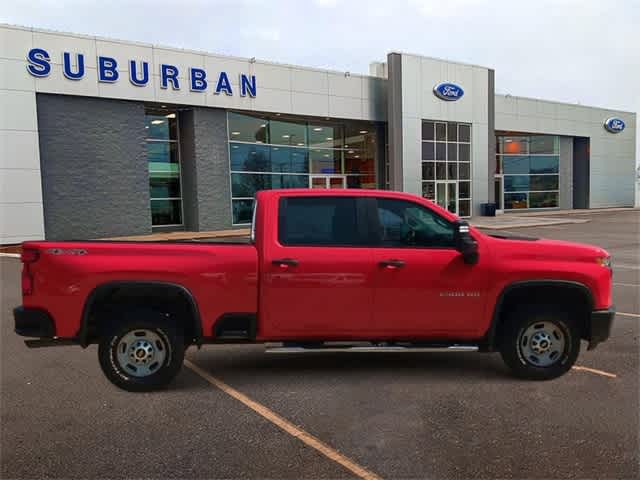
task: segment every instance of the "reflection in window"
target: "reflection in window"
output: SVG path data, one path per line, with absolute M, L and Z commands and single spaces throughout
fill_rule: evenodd
M 378 198 L 377 203 L 381 237 L 379 241 L 381 246 L 394 247 L 445 247 L 454 247 L 454 227 L 449 221 L 441 217 L 433 211 L 415 203 L 402 200 Z
M 559 137 L 544 135 L 519 136 L 497 135 L 497 174 L 504 174 L 504 209 L 538 208 L 555 208 L 559 206 L 558 200 L 559 182 Z
M 152 222 L 152 227 L 167 226 L 181 226 L 183 222 L 182 217 L 182 205 L 177 116 L 175 112 L 150 110 L 146 112 L 145 119 L 146 148 L 149 176 L 150 202 Z
M 258 117 L 229 112 L 228 115 L 228 126 L 230 139 L 236 141 L 250 142 L 269 143 L 267 124 L 265 119 Z
M 248 223 L 253 197 L 258 190 L 277 188 L 309 188 L 310 174 L 321 176 L 316 180 L 321 184 L 335 188 L 345 186 L 352 188 L 376 188 L 376 158 L 377 146 L 374 126 L 368 122 L 350 121 L 341 122 L 318 120 L 308 121 L 278 115 L 257 115 L 228 112 L 228 134 L 232 190 L 233 220 L 234 224 Z
M 471 189 L 465 187 L 463 196 L 456 185 L 459 180 L 464 180 L 468 186 L 471 173 L 471 125 L 452 122 L 437 122 L 422 120 L 422 191 L 424 197 L 435 201 L 443 207 L 462 216 L 469 216 L 471 212 Z M 435 191 L 442 192 L 435 198 Z

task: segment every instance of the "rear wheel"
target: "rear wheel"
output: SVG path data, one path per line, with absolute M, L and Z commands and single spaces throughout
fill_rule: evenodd
M 125 390 L 135 392 L 155 390 L 165 386 L 177 375 L 183 363 L 185 348 L 183 336 L 161 315 L 147 312 L 143 314 L 137 313 L 136 319 L 132 319 L 131 314 L 111 328 L 100 340 L 98 352 L 100 364 L 105 376 L 115 385 Z
M 516 376 L 534 380 L 546 380 L 556 378 L 567 372 L 574 364 L 578 356 L 580 348 L 580 333 L 568 316 L 561 311 L 550 308 L 541 309 L 535 306 L 517 310 L 506 319 L 502 334 L 500 350 L 502 358 Z

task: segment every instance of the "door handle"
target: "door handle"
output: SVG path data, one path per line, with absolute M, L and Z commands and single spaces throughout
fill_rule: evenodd
M 384 268 L 391 269 L 403 268 L 405 266 L 405 262 L 403 260 L 395 259 L 387 259 L 389 260 L 384 260 L 379 262 L 379 266 Z
M 282 269 L 286 269 L 290 267 L 297 266 L 299 262 L 297 260 L 289 258 L 285 258 L 281 259 L 273 259 L 272 264 L 281 268 Z

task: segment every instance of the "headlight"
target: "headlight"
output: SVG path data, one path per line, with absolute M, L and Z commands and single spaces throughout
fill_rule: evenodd
M 596 262 L 602 266 L 607 268 L 612 269 L 612 260 L 610 256 L 605 256 L 607 257 L 598 257 L 596 258 Z

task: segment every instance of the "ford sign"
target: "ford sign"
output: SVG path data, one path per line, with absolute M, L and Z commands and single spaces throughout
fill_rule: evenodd
M 621 119 L 616 117 L 612 117 L 607 119 L 604 123 L 604 128 L 608 131 L 612 133 L 619 133 L 623 131 L 625 127 L 625 122 Z
M 446 101 L 456 101 L 463 97 L 464 91 L 460 86 L 450 83 L 441 83 L 436 85 L 433 90 L 435 95 L 439 98 Z

